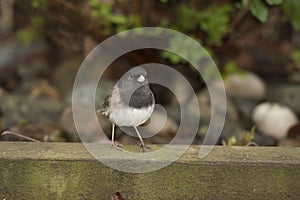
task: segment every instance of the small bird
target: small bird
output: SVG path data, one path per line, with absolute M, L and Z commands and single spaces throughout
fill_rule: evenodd
M 113 88 L 111 92 L 109 92 L 102 107 L 100 111 L 102 115 L 106 116 L 112 124 L 112 135 L 111 142 L 113 146 L 119 149 L 120 145 L 115 143 L 114 139 L 115 131 L 115 126 L 123 127 L 133 127 L 135 130 L 139 138 L 141 143 L 140 145 L 145 152 L 146 147 L 142 138 L 137 128 L 140 125 L 144 123 L 149 119 L 153 112 L 155 103 L 155 99 L 153 94 L 149 86 L 147 76 L 147 72 L 143 68 L 139 67 L 134 67 L 125 73 L 119 80 Z

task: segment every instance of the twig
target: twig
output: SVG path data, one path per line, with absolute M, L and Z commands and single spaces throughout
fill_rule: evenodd
M 11 135 L 16 136 L 29 141 L 36 142 L 40 142 L 40 141 L 27 136 L 25 136 L 21 134 L 9 131 L 4 131 L 1 135 L 1 137 L 4 137 L 6 135 Z
M 246 146 L 259 146 L 257 143 L 253 142 L 249 142 Z

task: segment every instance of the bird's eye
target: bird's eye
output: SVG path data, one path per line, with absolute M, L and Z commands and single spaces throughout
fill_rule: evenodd
M 144 75 L 140 75 L 137 79 L 137 80 L 139 83 L 143 83 L 145 80 L 145 76 Z

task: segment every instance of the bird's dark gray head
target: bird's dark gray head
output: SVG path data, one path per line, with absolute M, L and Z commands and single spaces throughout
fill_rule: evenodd
M 131 89 L 136 89 L 141 86 L 147 84 L 148 84 L 147 75 L 147 73 L 143 68 L 139 67 L 135 67 L 131 69 L 124 74 L 117 83 L 119 88 L 126 88 L 130 90 Z
M 152 105 L 154 102 L 154 98 L 149 86 L 147 77 L 147 73 L 143 68 L 139 67 L 134 67 L 124 74 L 119 80 L 117 84 L 117 86 L 119 89 L 120 97 L 123 103 L 132 107 L 138 108 L 145 107 Z

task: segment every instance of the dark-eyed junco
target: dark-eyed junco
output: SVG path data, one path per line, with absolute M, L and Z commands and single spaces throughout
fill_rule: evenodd
M 146 148 L 142 138 L 137 128 L 140 125 L 147 121 L 150 117 L 154 109 L 155 101 L 154 96 L 149 86 L 147 76 L 147 72 L 143 68 L 139 67 L 134 67 L 125 73 L 119 80 L 113 88 L 113 89 L 107 96 L 104 104 L 102 109 L 100 110 L 101 114 L 105 115 L 111 121 L 112 125 L 112 137 L 111 141 L 113 146 L 119 149 L 119 145 L 115 143 L 114 138 L 115 126 L 133 127 L 135 130 L 140 140 L 143 151 L 145 151 Z

